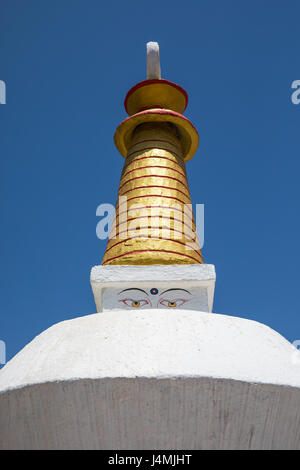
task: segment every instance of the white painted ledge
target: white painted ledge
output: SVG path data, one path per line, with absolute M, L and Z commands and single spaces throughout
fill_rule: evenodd
M 94 282 L 104 283 L 109 282 L 126 282 L 131 281 L 136 282 L 141 280 L 154 282 L 157 281 L 174 281 L 178 280 L 195 281 L 215 281 L 216 277 L 215 268 L 213 264 L 193 264 L 189 265 L 139 265 L 115 265 L 101 266 L 103 265 L 94 266 L 91 271 L 91 281 Z

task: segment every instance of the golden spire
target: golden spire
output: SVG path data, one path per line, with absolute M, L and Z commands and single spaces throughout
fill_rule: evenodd
M 182 115 L 187 105 L 188 98 L 186 92 L 179 86 L 160 77 L 159 49 L 157 43 L 147 43 L 147 79 L 134 86 L 127 94 L 125 100 L 125 108 L 130 117 L 124 120 L 117 129 L 114 137 L 115 145 L 125 160 L 119 187 L 115 218 L 105 253 L 101 265 L 199 264 L 203 261 L 197 237 L 185 167 L 185 162 L 192 158 L 197 150 L 199 138 L 196 130 L 189 120 Z

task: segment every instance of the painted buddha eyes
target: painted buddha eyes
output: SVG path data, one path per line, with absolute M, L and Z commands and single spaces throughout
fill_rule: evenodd
M 141 308 L 145 306 L 146 305 L 152 305 L 148 300 L 144 299 L 134 300 L 136 299 L 122 299 L 121 302 L 125 305 L 131 308 Z M 182 306 L 186 301 L 187 303 L 187 299 L 180 299 L 172 300 L 166 299 L 162 299 L 158 302 L 158 306 L 161 305 L 168 308 L 174 308 Z
M 179 288 L 174 288 L 168 289 L 163 292 L 159 292 L 159 289 L 155 288 L 152 288 L 148 291 L 138 288 L 128 288 L 118 293 L 120 296 L 126 292 L 128 295 L 129 293 L 134 297 L 125 298 L 119 297 L 119 302 L 123 303 L 125 305 L 130 308 L 142 308 L 147 306 L 147 308 L 176 308 L 180 307 L 184 304 L 189 301 L 191 297 L 191 293 L 185 289 Z M 179 294 L 185 297 L 178 298 Z M 163 295 L 167 294 L 168 296 Z

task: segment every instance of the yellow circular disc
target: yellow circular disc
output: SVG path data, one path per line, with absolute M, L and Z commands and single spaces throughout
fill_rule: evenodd
M 132 115 L 144 110 L 156 108 L 169 109 L 182 114 L 186 108 L 188 100 L 187 94 L 183 88 L 167 80 L 161 79 L 152 79 L 150 80 L 146 80 L 137 84 L 132 88 L 129 91 L 126 96 L 124 104 L 126 110 L 129 115 Z
M 189 120 L 180 114 L 170 110 L 162 109 L 151 109 L 136 114 L 124 120 L 118 127 L 115 133 L 114 138 L 115 145 L 122 156 L 126 158 L 131 145 L 131 139 L 132 133 L 136 127 L 140 124 L 148 122 L 170 122 L 176 125 L 180 132 L 180 137 L 184 159 L 186 161 L 190 160 L 193 157 L 197 150 L 199 142 L 199 137 L 197 131 Z

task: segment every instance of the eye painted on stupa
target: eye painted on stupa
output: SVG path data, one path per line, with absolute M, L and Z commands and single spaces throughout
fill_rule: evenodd
M 140 300 L 134 299 L 121 299 L 120 301 L 125 305 L 129 307 L 137 308 L 141 308 L 145 306 L 145 305 L 149 305 L 150 303 L 148 300 L 144 299 L 138 299 Z
M 153 295 L 157 295 L 158 293 L 158 289 L 156 288 L 152 288 L 150 291 L 151 294 Z
M 159 302 L 159 304 L 165 306 L 163 307 L 174 308 L 179 307 L 181 306 L 189 300 L 187 299 L 161 299 Z
M 148 293 L 144 290 L 139 288 L 128 288 L 119 292 L 119 302 L 120 302 L 124 305 L 130 308 L 142 308 L 147 306 L 151 306 L 151 301 L 150 301 Z M 130 297 L 125 297 L 125 295 L 130 295 Z
M 180 288 L 171 288 L 161 293 L 161 296 L 159 300 L 158 305 L 160 305 L 167 308 L 176 308 L 180 307 L 190 300 L 191 296 L 191 294 L 188 290 Z M 164 294 L 168 294 L 165 298 Z M 178 295 L 182 296 L 184 297 L 178 297 L 180 296 Z

